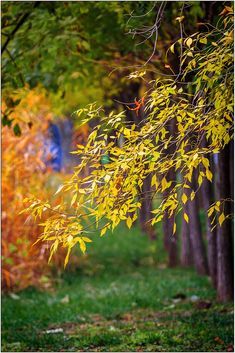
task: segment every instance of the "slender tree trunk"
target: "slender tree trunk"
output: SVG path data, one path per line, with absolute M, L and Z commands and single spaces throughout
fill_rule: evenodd
M 174 219 L 174 215 L 173 214 L 170 218 L 166 213 L 163 218 L 163 222 L 162 223 L 163 227 L 164 241 L 164 246 L 168 253 L 168 266 L 171 267 L 176 267 L 178 264 L 178 254 L 177 237 L 177 233 L 173 234 Z M 167 197 L 167 194 L 163 193 L 163 197 Z
M 215 227 L 213 231 L 212 229 L 211 222 L 212 218 L 207 216 L 207 211 L 212 203 L 213 203 L 213 194 L 212 185 L 208 180 L 204 180 L 202 187 L 203 195 L 203 201 L 204 207 L 206 214 L 206 225 L 207 245 L 208 265 L 209 269 L 209 273 L 211 277 L 213 285 L 216 289 L 217 279 L 217 232 Z
M 152 240 L 156 239 L 156 236 L 155 231 L 153 227 L 149 221 L 150 221 L 152 217 L 152 212 L 151 214 L 152 208 L 152 196 L 150 190 L 151 192 L 151 175 L 148 175 L 146 179 L 144 180 L 142 188 L 142 192 L 140 193 L 141 201 L 141 205 L 139 217 L 141 228 L 149 237 Z
M 203 182 L 201 189 L 201 196 L 203 203 L 203 207 L 206 214 L 206 224 L 207 246 L 207 251 L 208 261 L 209 273 L 212 280 L 213 285 L 216 289 L 217 281 L 217 231 L 215 227 L 213 231 L 211 223 L 213 217 L 208 217 L 207 212 L 210 206 L 215 200 L 214 192 L 214 188 L 216 175 L 214 166 L 213 159 L 211 159 L 210 164 L 211 169 L 213 172 L 214 177 L 213 184 L 206 179 Z M 207 143 L 205 138 L 202 143 L 202 147 L 206 147 Z
M 163 218 L 163 227 L 164 241 L 164 245 L 166 249 L 168 252 L 168 263 L 169 267 L 174 267 L 178 265 L 178 255 L 177 236 L 177 232 L 172 236 L 173 232 L 173 228 L 175 220 L 175 218 L 174 213 L 170 218 L 166 213 Z M 176 181 L 176 173 L 173 167 L 168 172 L 166 176 L 167 181 L 172 181 L 172 188 L 170 188 L 164 192 L 163 193 L 163 198 L 168 198 L 166 197 L 170 194 L 174 184 Z M 174 135 L 176 131 L 176 121 L 175 119 L 170 122 L 170 124 L 168 127 L 169 131 L 171 135 Z M 171 154 L 173 154 L 175 150 L 175 147 L 176 146 L 172 145 L 167 149 L 166 154 L 169 154 L 169 159 Z
M 172 237 L 174 221 L 174 216 L 170 217 L 170 218 L 166 215 L 164 215 L 163 220 L 164 243 L 168 253 L 168 266 L 171 267 L 176 267 L 178 264 L 178 255 L 177 238 L 177 234 L 175 233 Z
M 187 222 L 185 221 L 183 217 L 182 218 L 181 238 L 181 265 L 184 267 L 188 267 L 193 265 L 192 251 L 191 246 L 189 232 L 189 226 Z M 184 211 L 187 215 L 188 213 L 188 206 L 186 203 L 183 208 L 183 213 Z
M 218 264 L 217 287 L 217 296 L 219 301 L 224 302 L 228 301 L 233 299 L 233 252 L 232 229 L 232 223 L 230 218 L 228 218 L 223 222 L 222 226 L 218 226 Z M 218 159 L 218 193 L 220 200 L 226 199 L 231 197 L 230 186 L 229 177 L 230 179 L 230 168 L 229 158 L 231 153 L 230 150 L 232 144 L 226 145 L 224 149 L 220 152 Z M 224 212 L 225 216 L 231 213 L 231 202 L 224 202 Z
M 192 246 L 194 263 L 196 270 L 199 274 L 204 275 L 208 274 L 208 268 L 206 256 L 206 253 L 203 241 L 200 222 L 199 215 L 198 201 L 196 196 L 194 200 L 189 202 L 188 205 L 189 216 L 190 224 L 189 230 L 190 234 L 190 239 Z M 196 189 L 196 184 L 195 173 L 192 178 L 192 187 L 195 191 Z

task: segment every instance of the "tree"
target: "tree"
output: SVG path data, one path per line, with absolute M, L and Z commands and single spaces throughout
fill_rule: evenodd
M 218 193 L 221 200 L 223 200 L 223 213 L 220 214 L 219 221 L 221 225 L 218 229 L 218 240 L 217 244 L 218 248 L 218 275 L 217 279 L 218 297 L 219 300 L 224 302 L 233 299 L 233 286 L 234 282 L 233 261 L 233 252 L 232 229 L 231 218 L 227 216 L 225 222 L 224 219 L 225 218 L 224 214 L 229 215 L 231 214 L 231 206 L 229 200 L 231 193 L 230 188 L 230 184 L 228 179 L 230 174 L 229 169 L 229 150 L 232 146 L 228 144 L 221 152 L 219 156 L 218 171 L 219 176 L 218 187 L 219 192 Z
M 107 117 L 100 106 L 93 104 L 77 111 L 77 117 L 84 123 L 93 118 L 100 118 L 100 124 L 96 126 L 90 135 L 86 146 L 79 146 L 75 153 L 81 156 L 82 161 L 70 179 L 59 188 L 58 192 L 68 192 L 73 194 L 69 210 L 64 202 L 54 207 L 47 201 L 43 202 L 34 197 L 26 200 L 32 203 L 25 209 L 38 218 L 42 212 L 51 212 L 43 225 L 44 229 L 43 234 L 39 240 L 51 242 L 51 256 L 56 252 L 59 246 L 67 247 L 66 266 L 72 249 L 77 243 L 85 253 L 87 242 L 91 242 L 89 228 L 95 224 L 103 236 L 108 229 L 113 229 L 124 219 L 129 228 L 137 217 L 141 204 L 138 198 L 138 190 L 143 188 L 144 181 L 151 174 L 152 197 L 163 196 L 158 207 L 152 211 L 151 225 L 163 220 L 164 215 L 175 218 L 178 213 L 182 212 L 183 206 L 194 199 L 205 178 L 211 182 L 213 176 L 210 166 L 210 156 L 218 153 L 221 167 L 226 147 L 233 138 L 233 126 L 232 122 L 233 108 L 233 64 L 232 9 L 226 5 L 217 27 L 183 38 L 183 36 L 170 47 L 172 53 L 179 49 L 181 61 L 179 73 L 168 79 L 156 79 L 148 91 L 144 92 L 146 119 L 145 124 L 139 129 L 135 124 L 126 122 L 125 111 L 111 112 Z M 231 216 L 230 212 L 224 213 L 220 207 L 218 221 L 220 226 L 227 223 Z M 112 130 L 117 132 L 109 137 L 114 141 L 123 135 L 126 141 L 120 149 L 114 142 L 108 142 L 108 134 Z M 221 266 L 217 273 L 221 274 L 230 260 L 220 250 Z M 177 121 L 177 133 L 170 136 L 166 126 L 172 121 Z M 183 88 L 193 70 L 195 77 L 191 86 L 192 94 Z M 173 169 L 178 174 L 182 175 L 182 179 L 175 182 L 168 177 L 168 172 Z M 188 224 L 197 213 L 189 209 L 187 214 L 184 209 L 183 217 Z M 88 164 L 93 171 L 82 180 L 79 175 Z M 227 190 L 221 193 L 219 203 L 224 204 L 230 200 Z M 143 78 L 146 73 L 142 67 L 131 78 Z M 91 218 L 90 224 L 84 225 L 83 216 L 88 211 Z M 220 293 L 219 284 L 225 281 L 224 276 L 218 275 L 218 293 Z M 208 212 L 209 217 L 217 209 L 213 203 Z M 202 265 L 200 260 L 200 273 L 206 273 L 206 265 Z M 207 142 L 206 147 L 201 147 L 201 141 L 205 137 Z M 201 242 L 192 247 L 197 251 L 201 249 Z M 185 17 L 180 16 L 176 19 L 181 25 Z M 173 225 L 172 238 L 176 233 L 176 221 Z M 223 239 L 218 248 L 226 249 Z M 198 221 L 196 217 L 192 226 L 198 228 Z M 224 175 L 220 177 L 221 187 L 225 179 Z M 171 145 L 175 146 L 174 151 L 168 151 Z M 211 223 L 216 226 L 216 216 Z M 191 241 L 195 242 L 197 237 L 191 237 Z M 165 190 L 172 190 L 166 194 Z M 226 294 L 226 299 L 231 296 Z M 189 190 L 186 194 L 185 189 Z

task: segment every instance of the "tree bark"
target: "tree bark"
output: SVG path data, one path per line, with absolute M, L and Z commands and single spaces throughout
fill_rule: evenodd
M 212 171 L 214 177 L 213 179 L 213 183 L 206 179 L 203 182 L 201 189 L 201 196 L 203 203 L 203 207 L 206 214 L 206 226 L 207 246 L 207 250 L 208 264 L 209 272 L 213 285 L 216 289 L 217 283 L 217 232 L 215 227 L 213 231 L 211 223 L 213 217 L 208 217 L 207 212 L 210 206 L 215 200 L 214 190 L 213 186 L 215 185 L 216 174 L 214 166 L 214 162 L 211 157 L 210 163 L 210 167 Z M 202 143 L 202 147 L 206 147 L 207 143 L 205 138 Z
M 168 253 L 168 267 L 176 267 L 178 264 L 178 255 L 177 238 L 177 234 L 176 232 L 173 236 L 174 216 L 169 217 L 168 215 L 164 215 L 163 220 L 163 225 L 164 241 L 164 245 Z
M 208 263 L 209 273 L 211 277 L 213 285 L 216 289 L 217 279 L 217 235 L 216 228 L 212 229 L 211 222 L 212 218 L 207 216 L 207 211 L 214 200 L 213 199 L 213 194 L 212 185 L 208 180 L 204 180 L 202 187 L 203 201 L 204 209 L 206 213 L 206 227 L 207 243 L 207 247 Z
M 189 202 L 188 206 L 190 225 L 189 231 L 190 235 L 190 239 L 192 246 L 194 263 L 197 273 L 201 275 L 207 275 L 208 273 L 208 268 L 206 256 L 206 253 L 203 241 L 200 222 L 199 215 L 198 200 L 196 196 L 194 200 Z M 192 189 L 196 191 L 196 184 L 195 173 L 192 178 Z
M 188 267 L 193 265 L 192 252 L 190 240 L 189 231 L 189 226 L 182 216 L 181 240 L 181 256 L 180 261 L 181 259 L 181 265 L 184 267 Z M 188 216 L 188 206 L 186 203 L 183 208 L 183 212 L 185 212 Z
M 152 196 L 150 190 L 151 192 L 151 175 L 148 175 L 146 179 L 144 180 L 142 188 L 142 192 L 140 194 L 141 201 L 141 205 L 139 217 L 141 228 L 149 237 L 152 240 L 156 239 L 156 235 L 153 226 L 152 227 L 149 221 L 150 221 L 152 217 L 152 212 L 151 214 L 152 208 Z
M 232 229 L 232 223 L 230 218 L 226 218 L 222 225 L 223 226 L 218 226 L 218 264 L 217 287 L 217 296 L 219 301 L 224 302 L 228 301 L 233 299 L 233 283 L 234 279 L 233 274 L 233 252 Z M 218 159 L 218 194 L 221 201 L 224 199 L 231 197 L 230 184 L 229 180 L 230 178 L 230 166 L 229 159 L 231 152 L 232 147 L 230 143 L 230 146 L 226 145 L 224 149 L 220 152 Z M 224 212 L 225 216 L 231 213 L 231 202 L 224 202 Z
M 175 220 L 175 218 L 174 213 L 170 218 L 166 213 L 163 218 L 163 224 L 164 244 L 165 248 L 168 252 L 168 266 L 170 267 L 174 267 L 178 265 L 178 255 L 177 236 L 177 232 L 172 236 L 173 232 L 173 228 Z M 172 187 L 170 187 L 167 191 L 163 192 L 163 198 L 168 198 L 166 197 L 170 194 L 174 184 L 176 181 L 176 173 L 173 167 L 168 172 L 166 176 L 167 181 L 172 181 Z M 175 119 L 170 122 L 168 129 L 171 135 L 174 135 L 176 131 L 176 121 Z M 175 150 L 175 146 L 173 144 L 167 149 L 166 154 L 169 154 L 169 159 L 171 154 L 173 154 Z

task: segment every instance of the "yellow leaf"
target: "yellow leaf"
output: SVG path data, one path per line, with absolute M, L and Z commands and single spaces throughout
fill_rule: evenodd
M 73 236 L 71 235 L 70 234 L 67 238 L 67 242 L 70 243 L 73 241 Z
M 173 43 L 170 48 L 170 50 L 173 54 L 174 52 L 174 47 L 175 43 Z
M 129 129 L 126 128 L 125 127 L 123 132 L 126 137 L 130 137 L 131 135 L 131 133 Z
M 164 177 L 162 180 L 161 185 L 162 183 L 162 191 L 163 191 L 171 186 L 172 182 L 172 181 L 167 182 L 166 178 Z
M 82 237 L 82 240 L 86 242 L 92 242 L 92 240 L 86 237 Z
M 62 186 L 61 184 L 54 195 L 58 194 L 63 188 L 64 186 L 62 183 Z
M 151 186 L 155 185 L 156 181 L 156 175 L 153 175 L 151 182 Z
M 203 179 L 201 175 L 199 175 L 198 180 L 199 187 L 202 183 Z
M 226 118 L 231 122 L 233 122 L 232 118 L 226 113 L 225 114 L 225 118 Z
M 200 43 L 207 44 L 207 39 L 205 36 L 203 39 L 202 37 L 199 41 Z
M 180 16 L 182 17 L 177 17 L 176 20 L 177 21 L 181 23 L 184 19 L 184 16 Z
M 185 212 L 184 215 L 183 215 L 186 222 L 189 223 L 189 219 L 187 214 Z
M 104 181 L 108 183 L 111 178 L 111 177 L 109 174 L 105 175 L 104 180 Z
M 77 198 L 77 194 L 76 192 L 73 196 L 72 200 L 71 201 L 71 206 L 74 204 Z
M 209 181 L 212 181 L 212 177 L 213 175 L 209 169 L 206 169 L 206 176 Z
M 190 198 L 192 202 L 195 197 L 195 193 L 196 192 L 192 191 L 190 197 Z
M 225 217 L 224 213 L 220 213 L 222 214 L 220 215 L 218 221 L 219 219 L 219 222 L 220 226 L 221 226 L 225 219 Z
M 207 169 L 209 166 L 209 160 L 207 158 L 203 157 L 202 160 L 202 162 L 205 168 Z
M 207 210 L 208 216 L 209 217 L 213 214 L 214 210 L 214 207 L 210 207 L 208 211 Z
M 80 247 L 81 250 L 84 254 L 86 250 L 86 244 L 85 243 L 82 239 L 82 238 L 79 239 Z
M 188 38 L 185 43 L 190 49 L 190 45 L 191 46 L 193 42 L 192 38 Z
M 101 237 L 106 233 L 107 229 L 107 227 L 104 227 L 101 231 L 100 235 Z
M 65 258 L 64 265 L 64 269 L 66 267 L 68 262 L 71 250 L 71 246 L 70 248 L 69 246 L 67 254 Z
M 158 183 L 156 175 L 153 175 L 151 182 L 151 186 L 155 185 L 157 188 Z
M 84 194 L 86 194 L 86 190 L 81 188 L 80 190 L 79 188 L 79 193 Z
M 163 214 L 161 215 L 159 215 L 156 220 L 155 223 L 156 223 L 160 222 L 163 218 Z
M 186 176 L 186 177 L 191 183 L 192 179 L 192 171 L 190 171 Z
M 173 230 L 173 234 L 177 233 L 176 232 L 176 223 L 174 222 Z
M 126 221 L 126 223 L 129 229 L 131 228 L 132 224 L 132 220 L 129 216 Z
M 186 203 L 188 199 L 185 193 L 183 193 L 182 198 L 182 202 L 185 204 Z

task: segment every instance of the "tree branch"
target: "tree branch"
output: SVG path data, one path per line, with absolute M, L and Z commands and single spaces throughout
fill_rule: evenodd
M 19 21 L 16 25 L 16 26 L 13 30 L 9 35 L 7 39 L 3 45 L 1 49 L 1 54 L 3 54 L 5 50 L 6 50 L 9 43 L 13 38 L 16 33 L 25 22 L 32 12 L 30 11 L 28 11 L 21 17 Z M 33 10 L 34 9 L 40 5 L 40 1 L 35 1 L 33 6 Z

